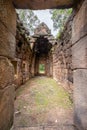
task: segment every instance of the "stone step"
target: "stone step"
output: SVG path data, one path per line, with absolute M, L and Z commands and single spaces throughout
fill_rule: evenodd
M 78 130 L 72 125 L 59 125 L 57 126 L 46 126 L 32 127 L 16 127 L 11 130 Z

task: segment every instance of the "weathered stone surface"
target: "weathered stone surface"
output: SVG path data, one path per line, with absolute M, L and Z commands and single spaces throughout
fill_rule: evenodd
M 73 69 L 78 68 L 87 68 L 87 36 L 83 38 L 75 44 L 72 48 L 72 56 L 73 54 L 72 59 L 73 65 Z
M 14 108 L 14 88 L 11 84 L 10 86 L 7 86 L 4 90 L 0 90 L 0 130 L 9 130 L 13 122 L 13 118 Z
M 63 1 L 59 0 L 44 0 L 46 1 L 42 0 L 37 1 L 39 0 L 32 0 L 34 1 L 30 0 L 13 0 L 13 2 L 16 8 L 18 8 L 23 9 L 21 8 L 28 9 L 47 9 L 51 8 L 49 9 L 54 8 L 65 8 L 72 7 L 73 3 L 73 0 L 61 0 Z
M 5 56 L 9 58 L 14 58 L 15 56 L 15 43 L 16 45 L 15 40 L 15 36 L 3 25 L 0 21 L 0 54 L 1 56 Z
M 49 35 L 47 34 L 51 35 L 51 31 L 48 27 L 43 21 L 34 31 L 34 34 L 37 35 Z
M 87 34 L 87 0 L 85 0 L 80 9 L 74 18 L 73 24 L 72 27 L 72 43 L 74 43 L 80 39 L 82 37 Z
M 87 130 L 87 69 L 77 69 L 79 70 L 75 70 L 74 73 L 74 106 L 75 104 L 74 109 L 75 107 L 74 111 L 75 109 L 75 117 L 74 115 L 75 124 L 78 126 L 79 130 Z
M 57 46 L 56 44 L 54 47 L 53 62 L 53 78 L 57 80 L 58 81 L 60 81 L 63 85 L 69 92 L 73 90 L 73 78 L 72 63 L 72 43 L 71 39 L 72 33 L 72 26 L 71 28 L 72 24 L 73 16 L 72 14 L 71 16 L 68 20 L 64 28 L 64 30 L 60 36 L 60 39 Z
M 78 130 L 73 127 L 75 126 L 69 125 L 65 125 L 67 124 L 62 125 L 58 124 L 60 125 L 55 126 L 57 125 L 53 126 L 47 126 L 39 127 L 41 126 L 37 127 L 27 127 L 21 128 L 23 127 L 17 128 L 17 127 L 11 130 L 44 130 L 42 129 L 47 130 Z
M 0 89 L 4 88 L 11 84 L 12 84 L 13 80 L 14 80 L 13 75 L 14 77 L 14 69 L 12 65 L 8 59 L 0 56 Z
M 3 1 L 5 0 L 0 0 L 0 55 L 2 56 L 6 56 L 12 58 L 14 57 L 15 53 L 15 43 L 16 27 L 16 15 L 15 10 L 14 8 L 11 0 L 7 0 Z
M 12 3 L 12 0 L 0 0 L 0 32 L 1 30 L 1 23 L 6 27 L 8 31 L 12 33 L 14 36 L 16 33 L 16 15 L 14 7 Z
M 15 80 L 14 81 L 15 86 L 16 84 L 15 88 L 19 87 L 20 85 L 24 83 L 28 80 L 29 80 L 29 79 L 31 75 L 30 70 L 32 68 L 30 68 L 32 60 L 33 46 L 31 49 L 30 46 L 30 38 L 29 31 L 24 27 L 22 22 L 20 20 L 18 16 L 16 21 L 17 21 L 16 39 L 16 47 L 15 58 L 11 60 L 12 65 L 13 64 L 15 72 L 14 77 Z
M 16 15 L 14 7 L 12 3 L 12 0 L 0 0 L 0 130 L 9 130 L 11 126 L 13 121 L 14 107 L 14 87 L 12 86 L 14 78 L 14 69 L 11 63 L 8 59 L 9 58 L 14 58 L 15 52 L 15 43 L 16 27 Z M 9 57 L 7 58 L 4 57 Z

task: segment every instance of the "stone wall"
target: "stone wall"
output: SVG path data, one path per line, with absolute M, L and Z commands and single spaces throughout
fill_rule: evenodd
M 50 50 L 47 57 L 46 64 L 46 75 L 49 77 L 53 77 L 53 55 L 51 50 Z
M 76 8 L 75 9 L 75 15 L 72 26 L 72 56 L 73 70 L 74 86 L 74 105 L 75 115 L 74 117 L 75 123 L 77 126 L 79 130 L 87 130 L 87 0 L 84 0 L 82 4 L 82 1 L 80 5 L 80 1 L 78 4 Z
M 30 36 L 29 32 L 23 25 L 23 24 L 19 19 L 19 17 L 17 17 L 17 24 L 16 39 L 16 53 L 15 57 L 12 61 L 12 63 L 15 69 L 15 73 L 14 77 L 15 81 L 14 82 L 16 86 L 17 89 L 20 85 L 25 83 L 31 76 L 31 68 L 30 68 L 32 60 L 32 49 L 30 47 Z
M 53 61 L 53 76 L 56 80 L 61 82 L 64 86 L 70 92 L 72 92 L 73 89 L 74 112 L 74 119 L 76 127 L 80 130 L 87 130 L 87 0 L 80 0 L 82 1 L 77 1 L 77 6 L 74 7 L 74 10 L 72 15 L 69 19 L 62 34 L 61 33 L 60 41 L 59 39 L 57 46 L 56 44 L 54 48 Z
M 72 16 L 70 16 L 66 24 L 62 33 L 61 34 L 57 44 L 54 46 L 53 57 L 53 78 L 58 81 L 62 83 L 65 88 L 71 93 L 73 89 L 73 77 L 72 62 L 72 52 L 71 50 L 72 46 L 72 42 L 71 38 L 72 34 L 72 23 L 74 15 L 73 13 Z
M 14 107 L 14 87 L 13 83 L 14 77 L 14 69 L 12 64 L 11 63 L 11 59 L 13 59 L 15 54 L 15 42 L 16 26 L 16 15 L 15 10 L 12 4 L 11 0 L 0 0 L 0 130 L 9 130 L 11 126 L 13 121 Z

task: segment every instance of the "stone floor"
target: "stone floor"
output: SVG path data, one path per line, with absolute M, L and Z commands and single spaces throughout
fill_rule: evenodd
M 27 82 L 27 83 L 17 90 L 15 105 L 14 124 L 13 129 L 11 130 L 76 130 L 76 128 L 74 128 L 73 121 L 73 105 L 69 98 L 69 95 L 63 87 L 54 80 L 50 78 L 44 77 L 36 77 Z
M 37 127 L 19 127 L 12 129 L 15 130 L 77 130 L 74 126 L 70 125 L 60 125 L 58 126 L 49 126 L 43 127 L 45 126 L 41 127 L 43 126 Z

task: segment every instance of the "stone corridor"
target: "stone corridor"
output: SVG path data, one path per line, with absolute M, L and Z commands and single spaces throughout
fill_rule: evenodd
M 26 84 L 21 86 L 17 91 L 15 103 L 15 112 L 14 125 L 13 130 L 77 130 L 74 128 L 73 119 L 73 105 L 69 98 L 70 96 L 66 90 L 57 82 L 51 78 L 48 78 L 43 76 L 39 76 L 34 78 L 33 78 L 26 83 Z
M 44 71 L 43 76 L 48 76 L 46 77 L 54 79 L 61 84 L 61 89 L 65 89 L 70 96 L 69 98 L 73 101 L 73 116 L 68 115 L 65 111 L 65 115 L 71 118 L 73 117 L 74 123 L 78 130 L 87 130 L 87 0 L 0 0 L 0 130 L 8 130 L 12 127 L 14 118 L 14 102 L 16 97 L 18 102 L 21 96 L 19 91 L 19 96 L 15 97 L 16 92 L 18 91 L 20 86 L 25 84 L 28 93 L 27 87 L 27 83 L 31 82 L 31 86 L 29 86 L 29 90 L 33 89 L 35 87 L 35 83 L 32 82 L 32 78 L 42 75 L 39 70 L 39 67 L 43 65 L 44 67 Z M 59 39 L 55 39 L 51 33 L 51 31 L 45 23 L 41 23 L 35 30 L 34 36 L 30 36 L 29 30 L 24 27 L 17 14 L 15 9 L 31 9 L 35 10 L 44 9 L 67 9 L 71 7 L 73 11 L 71 15 L 64 26 L 64 30 L 61 33 Z M 66 129 L 66 125 L 60 127 L 60 123 L 56 126 L 52 123 L 60 121 L 63 116 L 61 116 L 60 120 L 57 116 L 58 119 L 55 118 L 59 111 L 61 114 L 62 108 L 60 112 L 58 108 L 56 115 L 54 111 L 54 117 L 50 119 L 51 111 L 48 117 L 47 126 L 33 126 L 29 126 L 32 128 L 17 128 L 17 130 L 35 130 L 37 129 L 42 130 L 72 130 L 74 129 L 72 125 L 68 125 Z M 30 96 L 27 103 L 22 108 L 20 112 L 20 107 L 15 108 L 16 111 L 15 122 L 17 121 L 17 118 L 19 118 L 22 112 L 26 112 L 27 107 L 28 103 L 33 103 L 33 100 Z M 37 125 L 38 123 L 37 119 L 33 119 L 31 115 L 29 124 L 33 124 L 32 119 Z M 34 98 L 35 94 L 29 91 L 29 92 Z M 25 93 L 25 89 L 21 90 L 23 87 L 19 89 Z M 39 103 L 43 103 L 42 97 Z M 66 121 L 67 117 L 62 120 L 62 121 Z M 22 95 L 27 98 L 26 94 Z M 50 98 L 55 95 L 51 94 Z M 26 122 L 22 121 L 22 125 Z M 36 83 L 37 78 L 34 79 Z M 49 89 L 50 93 L 53 91 Z M 31 112 L 34 111 L 32 107 Z M 45 105 L 48 104 L 47 100 Z M 68 120 L 72 122 L 72 119 Z M 49 126 L 53 124 L 53 127 Z M 40 89 L 42 90 L 45 86 Z M 46 89 L 47 87 L 49 85 L 46 85 Z M 25 98 L 22 97 L 24 101 Z M 21 107 L 21 105 L 23 104 L 19 103 Z M 53 85 L 49 87 L 53 87 Z M 39 88 L 40 87 L 38 83 Z M 51 101 L 53 100 L 48 100 Z M 27 121 L 27 116 L 26 119 Z

